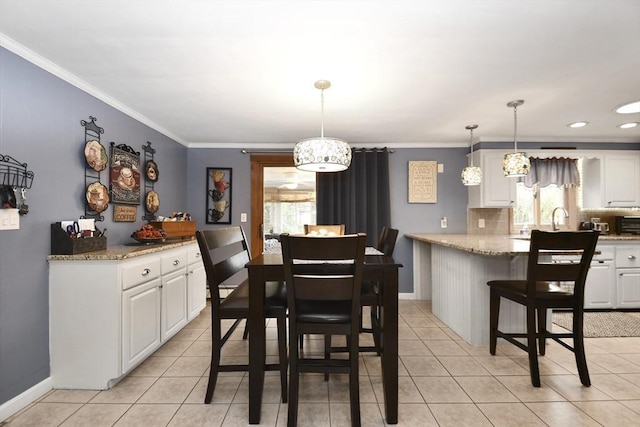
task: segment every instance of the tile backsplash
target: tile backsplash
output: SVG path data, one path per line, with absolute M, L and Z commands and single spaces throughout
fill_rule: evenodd
M 467 220 L 467 230 L 468 234 L 511 234 L 510 226 L 511 208 L 478 208 L 476 209 L 468 209 Z M 609 223 L 610 234 L 615 234 L 615 216 L 640 216 L 640 209 L 599 209 L 597 210 L 579 210 L 578 217 L 577 225 L 585 221 L 589 221 L 593 218 L 600 218 L 600 222 Z M 480 221 L 484 219 L 484 228 L 480 228 Z

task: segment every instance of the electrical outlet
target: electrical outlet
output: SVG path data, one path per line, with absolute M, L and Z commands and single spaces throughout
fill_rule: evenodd
M 240 222 L 244 223 L 247 222 L 247 213 L 241 213 L 240 218 Z
M 447 228 L 447 217 L 442 217 L 441 222 L 441 228 Z
M 482 218 L 478 220 L 478 227 L 481 228 L 485 228 L 485 219 Z
M 444 173 L 444 165 L 440 163 L 438 164 L 437 165 L 437 172 L 440 173 Z

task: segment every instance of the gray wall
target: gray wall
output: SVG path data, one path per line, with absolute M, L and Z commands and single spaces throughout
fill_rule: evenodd
M 149 140 L 157 151 L 155 157 L 160 173 L 155 189 L 160 195 L 160 215 L 168 215 L 175 211 L 190 211 L 200 228 L 214 227 L 206 224 L 206 167 L 233 167 L 232 224 L 240 224 L 240 212 L 250 213 L 250 156 L 241 154 L 239 149 L 187 149 L 181 145 L 4 49 L 0 47 L 0 154 L 9 155 L 24 163 L 35 173 L 34 184 L 27 194 L 30 213 L 20 218 L 20 230 L 0 231 L 0 405 L 49 377 L 48 268 L 46 258 L 50 253 L 50 224 L 59 220 L 77 218 L 84 213 L 84 129 L 79 123 L 93 115 L 105 132 L 100 139 L 107 148 L 110 141 L 127 144 L 138 150 Z M 396 248 L 396 258 L 405 265 L 400 274 L 400 292 L 412 292 L 412 264 L 411 241 L 403 237 L 404 232 L 465 232 L 467 191 L 458 177 L 465 164 L 465 149 L 398 149 L 390 157 L 392 197 L 392 225 L 400 229 L 400 235 Z M 438 204 L 407 204 L 407 165 L 409 160 L 434 160 L 444 164 L 444 173 L 438 175 Z M 136 223 L 114 223 L 112 206 L 104 212 L 105 221 L 98 226 L 108 227 L 108 245 L 131 243 L 130 234 L 142 225 L 143 206 L 140 205 Z M 441 216 L 448 216 L 449 229 L 440 229 Z M 103 170 L 100 180 L 107 185 L 107 173 Z
M 0 47 L 0 154 L 9 155 L 28 166 L 36 174 L 32 187 L 27 193 L 30 210 L 27 216 L 20 217 L 20 230 L 0 231 L 0 405 L 49 377 L 48 268 L 46 258 L 50 253 L 50 224 L 60 220 L 77 218 L 84 213 L 84 129 L 79 122 L 91 116 L 97 117 L 97 124 L 106 130 L 100 139 L 107 148 L 110 141 L 127 144 L 139 151 L 148 140 L 157 151 L 155 157 L 160 173 L 155 188 L 161 198 L 160 215 L 185 210 L 187 205 L 186 183 L 187 149 L 181 145 L 4 49 Z M 142 224 L 144 209 L 142 204 L 138 209 L 138 220 L 134 223 L 112 223 L 113 209 L 111 205 L 104 213 L 105 221 L 99 225 L 108 227 L 108 245 L 132 242 L 129 235 Z M 107 186 L 107 171 L 102 171 L 101 182 Z

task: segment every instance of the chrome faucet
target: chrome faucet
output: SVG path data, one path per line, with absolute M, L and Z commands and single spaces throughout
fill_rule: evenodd
M 568 218 L 569 216 L 567 210 L 562 207 L 557 207 L 553 209 L 552 214 L 551 220 L 552 226 L 552 230 L 555 231 L 559 230 L 558 224 L 555 221 L 556 212 L 557 210 L 561 210 L 564 214 L 564 218 Z

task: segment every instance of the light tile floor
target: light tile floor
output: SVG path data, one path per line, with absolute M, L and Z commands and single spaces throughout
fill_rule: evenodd
M 488 346 L 472 346 L 465 343 L 432 314 L 429 301 L 400 301 L 399 356 L 399 426 L 615 426 L 640 426 L 640 338 L 603 338 L 586 340 L 592 387 L 582 387 L 578 378 L 572 353 L 553 342 L 549 344 L 546 356 L 540 359 L 543 386 L 535 389 L 530 383 L 526 354 L 512 345 L 500 345 L 496 356 L 490 356 Z M 84 390 L 54 390 L 7 421 L 7 427 L 30 426 L 235 426 L 248 424 L 248 386 L 246 373 L 229 373 L 220 375 L 212 404 L 202 404 L 207 383 L 210 349 L 208 308 L 112 389 L 104 391 Z M 319 374 L 302 377 L 299 413 L 299 426 L 349 426 L 348 383 L 346 376 L 333 375 L 327 384 Z M 362 424 L 368 426 L 384 426 L 382 391 L 379 357 L 364 353 L 361 357 L 360 383 Z M 286 426 L 287 405 L 279 403 L 280 390 L 277 372 L 269 372 L 266 379 L 262 412 L 262 425 Z M 248 348 L 240 327 L 225 347 L 224 356 L 236 360 L 246 356 Z M 277 354 L 275 327 L 269 324 L 267 331 L 269 357 L 275 360 Z M 321 350 L 321 339 L 309 339 L 305 345 L 305 351 Z M 362 335 L 362 341 L 370 340 L 370 336 Z

